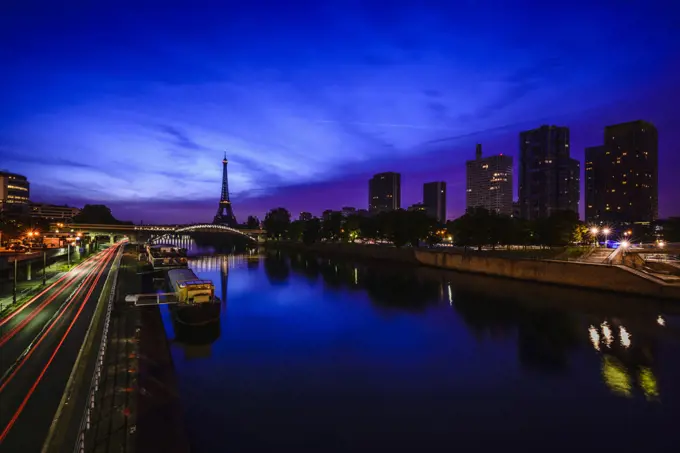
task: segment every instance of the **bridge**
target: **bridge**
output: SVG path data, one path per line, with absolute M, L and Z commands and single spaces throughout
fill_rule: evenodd
M 49 230 L 54 233 L 62 233 L 69 232 L 75 234 L 86 234 L 92 236 L 109 236 L 112 242 L 117 237 L 127 237 L 133 240 L 139 240 L 139 236 L 147 236 L 150 238 L 166 235 L 183 234 L 188 234 L 197 232 L 240 235 L 252 241 L 256 241 L 265 234 L 265 230 L 259 229 L 239 229 L 230 227 L 225 225 L 213 224 L 153 225 L 141 225 L 119 224 L 114 225 L 104 224 L 70 224 L 52 223 Z

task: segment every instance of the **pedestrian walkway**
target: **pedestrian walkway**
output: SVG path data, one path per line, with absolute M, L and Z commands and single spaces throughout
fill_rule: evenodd
M 594 248 L 592 252 L 586 254 L 579 259 L 579 261 L 587 263 L 604 264 L 608 264 L 608 257 L 615 251 L 607 248 Z

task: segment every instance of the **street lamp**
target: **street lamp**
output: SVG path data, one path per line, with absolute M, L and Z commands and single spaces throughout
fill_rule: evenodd
M 663 248 L 665 246 L 665 242 L 663 240 L 659 240 L 661 241 L 658 241 L 658 246 L 659 248 Z
M 608 228 L 604 228 L 602 231 L 603 235 L 604 233 L 605 241 L 605 248 L 607 247 L 608 235 L 610 234 L 611 230 Z
M 599 235 L 599 229 L 596 227 L 594 226 L 590 228 L 590 232 L 592 235 L 595 243 L 595 247 L 599 245 L 597 239 L 598 233 Z
M 620 243 L 620 246 L 624 249 L 628 248 L 630 245 L 629 241 L 625 240 Z

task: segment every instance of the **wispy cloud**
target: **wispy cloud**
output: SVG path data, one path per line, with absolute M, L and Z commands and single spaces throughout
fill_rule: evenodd
M 19 16 L 6 30 L 18 47 L 16 56 L 36 52 L 31 58 L 8 57 L 6 65 L 14 71 L 0 89 L 7 113 L 0 120 L 0 140 L 3 162 L 37 181 L 50 181 L 45 194 L 55 201 L 61 196 L 141 202 L 161 199 L 198 200 L 218 196 L 223 152 L 229 157 L 230 189 L 235 196 L 269 199 L 289 187 L 324 184 L 329 181 L 353 180 L 389 166 L 455 168 L 468 157 L 468 140 L 491 140 L 537 122 L 555 120 L 629 97 L 642 83 L 649 85 L 675 55 L 668 36 L 678 36 L 668 13 L 654 8 L 648 21 L 624 10 L 617 21 L 606 20 L 610 9 L 594 5 L 586 12 L 577 7 L 549 5 L 543 10 L 498 4 L 491 9 L 472 1 L 435 5 L 395 5 L 387 10 L 377 3 L 320 2 L 299 12 L 294 5 L 273 5 L 266 15 L 248 4 L 209 14 L 194 10 L 195 20 L 185 21 L 186 11 L 169 6 L 159 17 L 129 14 L 120 8 L 120 19 L 103 25 L 102 33 L 82 34 L 76 25 L 89 24 L 85 11 L 75 8 L 58 28 L 47 21 L 35 29 L 34 46 L 24 40 L 26 23 Z M 592 50 L 595 41 L 599 48 L 627 49 L 619 55 L 612 49 L 609 59 Z M 437 164 L 417 159 L 437 152 Z M 110 42 L 105 36 L 121 36 L 132 42 Z M 560 21 L 544 21 L 544 16 L 559 12 Z M 620 70 L 633 64 L 649 72 Z M 645 38 L 629 35 L 631 23 Z M 272 19 L 288 13 L 290 22 Z

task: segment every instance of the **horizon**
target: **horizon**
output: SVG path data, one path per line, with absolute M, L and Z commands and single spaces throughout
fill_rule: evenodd
M 596 6 L 581 1 L 564 6 L 527 1 L 523 7 L 475 4 L 396 5 L 387 11 L 375 3 L 363 6 L 350 2 L 327 2 L 322 5 L 273 5 L 265 13 L 255 5 L 213 5 L 212 11 L 175 7 L 153 10 L 119 8 L 112 12 L 100 5 L 57 7 L 45 1 L 14 5 L 0 21 L 3 37 L 16 45 L 5 57 L 9 71 L 0 91 L 6 101 L 0 108 L 0 154 L 8 171 L 25 175 L 31 183 L 31 201 L 67 205 L 106 204 L 117 219 L 148 223 L 184 223 L 210 221 L 217 210 L 221 185 L 221 160 L 225 151 L 229 160 L 229 186 L 236 219 L 243 223 L 250 214 L 262 219 L 269 208 L 286 207 L 295 218 L 303 210 L 319 216 L 324 209 L 367 208 L 369 178 L 374 174 L 393 170 L 402 174 L 402 209 L 422 200 L 422 184 L 433 181 L 447 182 L 447 218 L 459 217 L 465 210 L 465 162 L 474 159 L 475 144 L 481 143 L 484 156 L 502 154 L 514 157 L 513 199 L 517 200 L 519 133 L 545 124 L 569 127 L 571 156 L 583 163 L 584 148 L 603 144 L 604 126 L 638 120 L 650 121 L 659 131 L 659 217 L 680 216 L 680 195 L 673 175 L 680 162 L 677 146 L 679 87 L 680 62 L 675 56 L 680 34 L 671 19 L 680 7 L 635 2 L 617 10 L 617 21 L 611 21 L 608 1 Z M 559 15 L 560 21 L 543 21 L 547 8 Z M 581 219 L 584 215 L 583 176 L 581 172 Z M 41 4 L 42 16 L 33 15 L 34 4 Z

